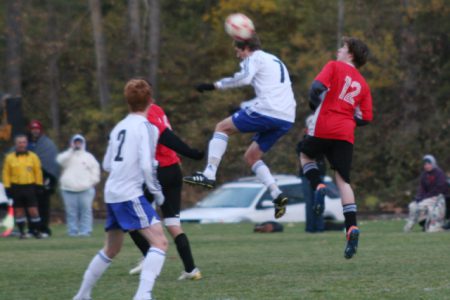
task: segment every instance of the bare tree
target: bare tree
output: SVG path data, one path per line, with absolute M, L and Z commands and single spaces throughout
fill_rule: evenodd
M 160 5 L 159 0 L 148 0 L 149 2 L 150 13 L 149 16 L 149 27 L 150 25 L 148 43 L 149 41 L 149 52 L 150 56 L 149 65 L 149 81 L 152 83 L 155 96 L 157 98 L 158 94 L 157 73 L 159 65 L 159 58 L 160 36 Z
M 107 64 L 105 40 L 103 32 L 102 25 L 101 5 L 100 0 L 89 0 L 89 4 L 90 8 L 91 18 L 93 29 L 93 33 L 95 45 L 96 60 L 97 72 L 97 80 L 99 89 L 100 101 L 100 105 L 102 110 L 104 111 L 109 102 L 110 96 L 107 80 Z
M 140 10 L 140 0 L 128 0 L 128 33 L 129 66 L 129 75 L 134 76 L 140 74 L 141 70 L 142 58 L 142 50 L 141 33 Z
M 56 20 L 55 11 L 51 1 L 47 1 L 48 24 L 47 33 L 47 43 L 48 47 L 47 51 L 48 67 L 47 74 L 48 78 L 49 94 L 52 128 L 54 132 L 54 137 L 56 141 L 59 141 L 60 135 L 60 117 L 59 94 L 60 87 L 58 63 L 60 55 L 58 50 L 62 47 L 58 44 L 62 44 L 57 41 L 58 32 L 57 31 L 58 25 Z
M 6 62 L 7 92 L 14 96 L 19 96 L 22 94 L 21 83 L 21 71 L 22 51 L 21 47 L 22 41 L 22 18 L 21 14 L 22 4 L 22 0 L 7 0 L 6 7 L 6 42 L 7 46 L 6 53 Z
M 344 4 L 344 0 L 337 0 L 338 2 L 338 14 L 337 33 L 337 49 L 340 48 L 341 44 L 342 35 L 344 26 L 344 13 L 345 9 Z

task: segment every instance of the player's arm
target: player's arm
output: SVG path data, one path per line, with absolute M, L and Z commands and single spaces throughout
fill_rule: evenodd
M 109 172 L 111 171 L 112 150 L 111 140 L 109 137 L 108 146 L 102 162 L 102 167 L 104 171 Z
M 325 97 L 326 93 L 328 89 L 323 83 L 317 80 L 314 80 L 310 88 L 309 93 L 309 105 L 311 109 L 311 110 L 315 111 L 320 104 L 321 104 Z
M 369 90 L 364 97 L 361 102 L 356 108 L 355 111 L 354 119 L 355 121 L 357 126 L 364 126 L 368 124 L 372 121 L 373 117 L 372 106 L 372 99 L 371 95 L 370 90 Z
M 331 85 L 331 82 L 334 74 L 335 66 L 335 61 L 330 61 L 325 65 L 321 71 L 316 77 L 313 82 L 310 89 L 309 94 L 310 102 L 309 100 L 310 108 L 314 111 L 320 105 L 325 98 L 327 92 Z
M 192 148 L 188 145 L 171 130 L 167 126 L 160 135 L 158 142 L 163 145 L 182 155 L 190 158 L 196 160 L 201 160 L 204 156 L 204 152 Z
M 227 89 L 239 87 L 244 86 L 250 84 L 257 70 L 254 60 L 250 60 L 250 58 L 245 58 L 240 64 L 241 70 L 233 75 L 233 77 L 224 78 L 214 83 L 215 88 L 220 89 Z
M 143 174 L 145 183 L 149 191 L 154 197 L 155 200 L 158 205 L 162 205 L 164 201 L 164 198 L 160 184 L 157 178 L 157 171 L 158 163 L 155 158 L 156 147 L 158 140 L 158 130 L 155 126 L 150 124 L 149 122 L 144 122 L 146 123 L 142 123 L 142 127 L 139 131 L 141 135 L 139 146 L 139 164 Z

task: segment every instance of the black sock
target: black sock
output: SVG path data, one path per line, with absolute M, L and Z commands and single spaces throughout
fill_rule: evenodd
M 191 251 L 189 242 L 187 237 L 184 233 L 180 233 L 174 240 L 177 248 L 177 250 L 183 262 L 185 269 L 186 272 L 190 272 L 194 270 L 195 266 Z
M 322 182 L 320 174 L 320 172 L 316 163 L 315 162 L 311 162 L 306 164 L 303 166 L 303 172 L 304 176 L 309 180 L 312 190 L 315 191 L 318 185 Z
M 22 234 L 26 233 L 24 232 L 25 228 L 25 224 L 26 218 L 24 217 L 20 218 L 16 218 L 16 224 L 18 228 L 20 233 Z
M 356 204 L 348 204 L 343 206 L 343 210 L 345 219 L 346 232 L 348 232 L 349 228 L 352 226 L 357 226 L 356 214 L 357 208 Z
M 144 257 L 147 253 L 150 248 L 150 246 L 146 239 L 136 230 L 137 231 L 133 231 L 129 232 L 129 234 L 135 244 L 139 249 Z
M 39 231 L 41 224 L 41 219 L 38 215 L 38 217 L 30 217 L 30 219 L 29 228 L 32 234 L 35 235 L 39 233 Z

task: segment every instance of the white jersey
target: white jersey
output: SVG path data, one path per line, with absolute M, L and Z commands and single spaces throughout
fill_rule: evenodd
M 283 62 L 275 56 L 261 50 L 256 50 L 250 56 L 244 59 L 240 64 L 241 70 L 232 77 L 224 78 L 214 83 L 218 89 L 226 89 L 249 85 L 253 85 L 257 97 L 242 104 L 241 107 L 257 113 L 290 122 L 294 122 L 296 113 L 296 103 L 292 89 L 289 74 L 287 69 Z
M 107 151 L 103 160 L 103 169 L 110 173 L 106 182 L 104 192 L 104 198 L 106 203 L 117 203 L 131 200 L 143 195 L 143 191 L 142 186 L 144 182 L 152 194 L 161 193 L 161 188 L 156 176 L 156 171 L 158 164 L 155 158 L 155 151 L 158 139 L 158 131 L 156 127 L 148 122 L 148 120 L 143 116 L 135 114 L 130 114 L 117 124 L 112 131 L 110 135 Z

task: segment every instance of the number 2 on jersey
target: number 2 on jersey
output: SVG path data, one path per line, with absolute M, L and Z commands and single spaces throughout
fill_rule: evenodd
M 117 140 L 120 141 L 118 148 L 117 154 L 114 159 L 114 161 L 123 161 L 123 157 L 121 155 L 122 147 L 125 140 L 126 132 L 126 130 L 122 130 L 118 133 L 117 138 Z
M 346 76 L 345 79 L 345 83 L 343 88 L 339 96 L 339 99 L 343 100 L 351 104 L 352 106 L 355 103 L 354 98 L 359 95 L 360 91 L 361 91 L 361 87 L 360 83 L 356 81 L 352 81 L 352 77 Z M 350 87 L 351 87 L 355 89 L 351 92 L 347 92 L 349 88 Z

